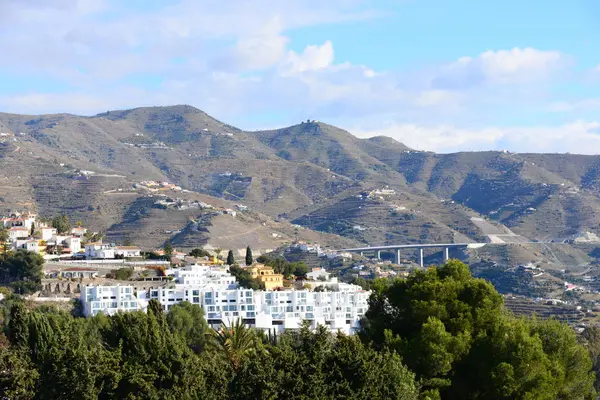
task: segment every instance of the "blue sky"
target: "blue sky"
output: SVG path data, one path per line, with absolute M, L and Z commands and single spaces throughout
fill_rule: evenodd
M 600 153 L 600 51 L 600 3 L 594 0 L 551 1 L 397 0 L 170 0 L 130 0 L 0 0 L 0 111 L 32 114 L 62 112 L 90 115 L 108 110 L 153 105 L 191 104 L 224 121 L 248 130 L 290 125 L 309 118 L 332 123 L 362 137 L 385 134 L 416 148 L 441 152 L 494 149 L 527 152 L 559 152 Z

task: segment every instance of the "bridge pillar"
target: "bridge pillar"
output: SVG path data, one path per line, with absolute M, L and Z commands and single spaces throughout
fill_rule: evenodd
M 364 255 L 362 251 L 360 251 L 359 254 L 362 258 Z
M 419 251 L 419 263 L 421 267 L 424 267 L 424 252 L 423 248 L 420 248 Z
M 381 260 L 381 250 L 377 250 L 375 256 L 376 254 L 376 258 L 379 260 Z
M 444 248 L 444 262 L 450 261 L 449 260 L 449 247 L 445 247 L 447 248 Z
M 394 249 L 394 263 L 396 264 L 400 264 L 400 249 L 396 249 L 395 251 Z

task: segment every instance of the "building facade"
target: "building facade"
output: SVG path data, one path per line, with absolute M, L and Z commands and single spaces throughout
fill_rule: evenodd
M 86 286 L 81 292 L 80 298 L 82 303 L 83 313 L 86 316 L 94 316 L 101 312 L 107 315 L 112 315 L 118 312 L 138 311 L 143 309 L 139 300 L 134 294 L 134 290 L 133 286 L 118 286 Z
M 101 311 L 111 314 L 119 311 L 146 310 L 149 300 L 156 299 L 167 313 L 176 304 L 186 300 L 203 308 L 208 324 L 216 328 L 222 324 L 229 325 L 241 319 L 245 325 L 266 331 L 280 332 L 286 329 L 299 329 L 306 320 L 312 328 L 322 325 L 334 332 L 340 331 L 346 334 L 354 334 L 359 328 L 359 322 L 368 309 L 368 298 L 370 293 L 359 288 L 353 291 L 313 292 L 307 290 L 271 291 L 257 291 L 237 287 L 237 283 L 233 283 L 224 275 L 207 273 L 202 276 L 199 269 L 190 269 L 188 274 L 179 275 L 176 279 L 186 280 L 195 284 L 177 284 L 172 287 L 151 289 L 137 292 L 137 297 L 132 295 L 133 287 L 128 286 L 103 287 L 98 291 L 97 287 L 87 287 L 82 291 L 81 300 L 87 315 L 95 315 Z M 129 296 L 123 301 L 120 296 Z

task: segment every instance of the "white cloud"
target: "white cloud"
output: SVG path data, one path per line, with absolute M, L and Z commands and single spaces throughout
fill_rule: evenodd
M 514 48 L 510 50 L 487 51 L 475 57 L 463 57 L 442 69 L 432 80 L 434 87 L 452 89 L 468 89 L 479 86 L 486 85 L 516 84 L 536 82 L 549 77 L 567 63 L 567 57 L 558 51 L 545 51 L 532 48 Z
M 380 129 L 371 129 L 365 130 L 358 128 L 351 131 L 361 137 L 370 137 L 380 135 L 389 136 L 415 149 L 433 151 L 444 153 L 459 151 L 508 150 L 520 152 L 551 153 L 559 153 L 600 154 L 600 122 L 577 121 L 560 126 L 511 127 L 495 127 L 476 129 L 461 128 L 447 125 L 429 126 L 422 126 L 411 124 L 400 124 L 389 122 Z
M 291 51 L 288 33 L 294 29 L 376 17 L 376 13 L 365 0 L 264 0 L 219 2 L 212 0 L 182 0 L 144 11 L 128 8 L 130 3 L 106 0 L 10 1 L 0 0 L 0 21 L 9 23 L 0 23 L 0 54 L 11 54 L 0 58 L 0 72 L 6 76 L 30 76 L 53 83 L 52 87 L 0 95 L 0 110 L 26 113 L 71 112 L 89 115 L 111 109 L 149 105 L 192 104 L 221 119 L 250 129 L 244 119 L 249 115 L 282 115 L 281 124 L 311 118 L 334 121 L 345 126 L 355 120 L 363 135 L 374 130 L 359 121 L 392 119 L 383 130 L 408 141 L 419 139 L 422 148 L 441 151 L 452 149 L 483 149 L 516 146 L 520 149 L 552 148 L 552 143 L 539 143 L 539 138 L 569 141 L 561 132 L 569 133 L 589 146 L 594 144 L 593 127 L 566 125 L 560 128 L 461 129 L 454 126 L 468 126 L 486 110 L 509 106 L 519 108 L 543 97 L 536 87 L 567 64 L 570 58 L 559 52 L 528 48 L 488 51 L 423 71 L 401 74 L 336 59 L 335 44 L 326 37 L 315 43 L 304 44 L 302 51 Z M 594 101 L 552 104 L 555 110 L 570 111 L 596 107 Z M 273 124 L 253 118 L 255 125 Z M 62 84 L 61 92 L 52 91 Z M 476 123 L 484 125 L 484 117 Z
M 308 45 L 300 55 L 293 51 L 289 51 L 284 67 L 289 73 L 294 74 L 310 71 L 318 71 L 332 66 L 334 59 L 334 51 L 332 42 L 328 40 L 321 46 L 315 45 Z

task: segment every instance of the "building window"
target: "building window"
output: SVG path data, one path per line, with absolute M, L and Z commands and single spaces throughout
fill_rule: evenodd
M 201 291 L 197 290 L 193 290 L 193 296 L 199 296 L 200 293 L 199 292 Z
M 193 297 L 193 303 L 198 303 L 200 302 L 200 298 L 198 297 Z

